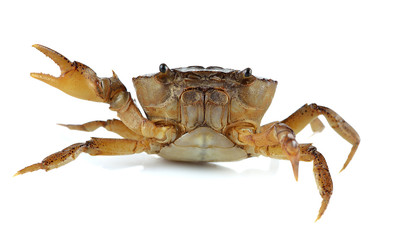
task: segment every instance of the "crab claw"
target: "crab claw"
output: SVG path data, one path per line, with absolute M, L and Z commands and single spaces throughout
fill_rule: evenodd
M 31 77 L 38 79 L 74 97 L 86 100 L 100 102 L 105 102 L 105 94 L 103 90 L 103 85 L 100 79 L 92 69 L 81 63 L 75 61 L 73 62 L 69 61 L 66 57 L 51 49 L 35 43 L 34 47 L 50 58 L 60 67 L 61 74 L 58 78 L 48 74 L 38 73 L 30 73 Z

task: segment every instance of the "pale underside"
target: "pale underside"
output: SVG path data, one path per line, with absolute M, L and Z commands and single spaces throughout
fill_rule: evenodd
M 210 128 L 206 127 L 200 127 L 179 138 L 168 146 L 163 148 L 158 155 L 166 159 L 176 161 L 199 162 L 233 161 L 240 160 L 248 157 L 247 153 L 243 149 L 238 147 L 226 137 Z

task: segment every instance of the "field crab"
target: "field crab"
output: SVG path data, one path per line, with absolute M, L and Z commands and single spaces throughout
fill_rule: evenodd
M 79 154 L 84 152 L 93 155 L 121 155 L 145 152 L 151 154 L 157 154 L 168 160 L 195 162 L 233 161 L 261 155 L 273 158 L 290 160 L 297 181 L 299 161 L 313 162 L 313 171 L 322 200 L 317 220 L 321 217 L 328 205 L 333 189 L 333 185 L 327 164 L 322 154 L 310 144 L 299 144 L 294 137 L 309 123 L 315 132 L 321 131 L 324 127 L 318 116 L 323 115 L 334 130 L 353 146 L 341 171 L 346 168 L 353 157 L 360 142 L 360 138 L 356 131 L 333 110 L 316 104 L 306 104 L 285 119 L 260 126 L 261 120 L 272 101 L 278 83 L 274 80 L 255 77 L 249 67 L 241 71 L 216 67 L 208 67 L 194 66 L 183 68 L 170 69 L 166 64 L 160 64 L 158 73 L 132 78 L 138 100 L 144 111 L 146 118 L 142 115 L 131 96 L 114 72 L 111 78 L 99 78 L 92 69 L 81 63 L 69 61 L 66 57 L 47 47 L 35 44 L 34 47 L 49 57 L 60 67 L 61 75 L 57 77 L 41 73 L 31 73 L 31 76 L 44 82 L 72 96 L 85 100 L 108 103 L 111 111 L 116 111 L 120 120 L 94 121 L 79 125 L 68 124 L 64 126 L 74 130 L 91 131 L 101 127 L 120 135 L 121 139 L 101 138 L 94 138 L 84 143 L 76 143 L 47 157 L 43 161 L 26 167 L 18 171 L 16 175 L 43 169 L 47 171 L 61 166 L 77 158 Z

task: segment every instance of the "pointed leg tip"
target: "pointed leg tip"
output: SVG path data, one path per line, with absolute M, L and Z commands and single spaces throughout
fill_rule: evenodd
M 320 219 L 325 212 L 325 210 L 326 210 L 329 203 L 330 197 L 330 195 L 328 195 L 324 197 L 323 198 L 318 214 L 318 215 L 315 221 L 316 222 Z
M 298 175 L 299 177 L 298 171 L 298 167 L 296 168 L 293 167 L 293 172 L 295 180 L 298 182 Z
M 354 144 L 350 153 L 349 154 L 347 159 L 342 168 L 339 172 L 341 173 L 342 171 L 346 169 L 346 168 L 353 158 L 354 155 L 359 145 L 359 143 L 355 144 Z
M 314 222 L 314 223 L 318 222 L 318 219 L 319 221 L 322 216 L 323 214 L 323 212 L 321 213 L 322 212 L 319 212 L 317 217 Z
M 346 163 L 345 163 L 341 170 L 338 172 L 340 173 L 346 169 L 347 165 Z
M 20 170 L 16 172 L 13 176 L 14 177 L 25 174 L 26 173 L 30 171 L 24 171 L 28 168 L 27 167 L 25 168 Z
M 298 182 L 299 168 L 299 156 L 296 157 L 291 159 L 291 160 L 293 171 L 294 176 L 296 181 Z
M 286 155 L 290 161 L 291 163 L 295 179 L 298 181 L 299 159 L 300 161 L 300 151 L 299 146 L 297 142 L 294 138 L 294 136 L 290 136 L 292 137 L 286 137 L 283 144 L 282 143 L 282 147 Z
M 44 169 L 43 165 L 41 164 L 43 163 L 38 163 L 31 165 L 24 168 L 16 172 L 13 176 L 13 177 L 24 174 L 30 172 L 36 171 L 42 169 Z
M 85 128 L 81 125 L 64 124 L 63 124 L 57 123 L 57 125 L 68 128 L 68 129 L 72 130 L 76 130 L 87 131 L 86 128 Z

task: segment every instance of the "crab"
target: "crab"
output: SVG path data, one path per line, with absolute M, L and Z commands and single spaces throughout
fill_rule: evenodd
M 345 169 L 353 157 L 360 143 L 360 138 L 356 131 L 341 117 L 331 109 L 315 104 L 306 104 L 282 121 L 277 121 L 261 126 L 260 123 L 273 98 L 277 85 L 277 81 L 253 76 L 250 67 L 240 71 L 218 67 L 207 67 L 195 66 L 171 69 L 165 64 L 159 65 L 159 73 L 132 78 L 137 93 L 137 97 L 146 117 L 143 116 L 130 94 L 114 72 L 111 78 L 101 78 L 89 67 L 76 61 L 72 62 L 58 52 L 36 43 L 34 47 L 50 58 L 60 67 L 61 75 L 57 77 L 41 73 L 31 73 L 32 77 L 40 80 L 76 98 L 109 104 L 111 110 L 116 112 L 120 120 L 92 121 L 80 125 L 68 124 L 61 125 L 70 129 L 91 132 L 101 127 L 122 136 L 118 139 L 106 138 L 92 138 L 88 141 L 71 145 L 47 157 L 43 161 L 26 167 L 18 171 L 15 176 L 42 169 L 46 171 L 57 168 L 74 160 L 82 153 L 93 155 L 124 155 L 145 152 L 149 154 L 157 154 L 167 160 L 191 162 L 205 162 L 234 161 L 261 155 L 273 158 L 290 160 L 295 178 L 298 182 L 299 161 L 312 162 L 314 175 L 322 200 L 317 219 L 321 217 L 327 208 L 333 189 L 333 184 L 325 158 L 312 144 L 299 144 L 295 137 L 306 125 L 310 124 L 314 132 L 321 132 L 324 126 L 317 116 L 323 115 L 331 127 L 343 138 L 351 144 L 352 148 L 341 171 Z

